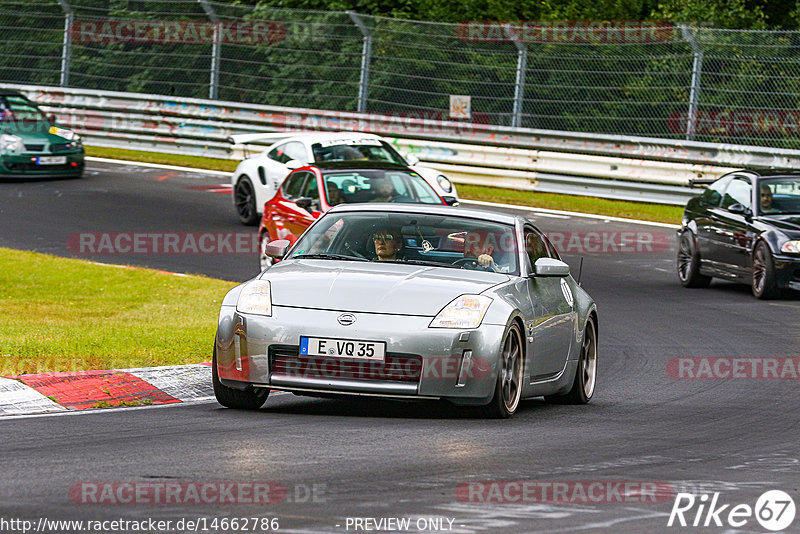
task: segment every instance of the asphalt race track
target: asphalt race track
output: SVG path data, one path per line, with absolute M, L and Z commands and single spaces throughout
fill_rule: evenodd
M 676 492 L 713 495 L 730 508 L 740 503 L 752 506 L 765 490 L 784 490 L 800 504 L 800 391 L 797 379 L 687 379 L 674 375 L 675 358 L 796 358 L 800 353 L 800 296 L 765 303 L 752 298 L 747 287 L 716 281 L 708 290 L 681 289 L 674 271 L 674 229 L 527 212 L 544 231 L 570 242 L 578 232 L 594 232 L 607 240 L 584 255 L 582 282 L 599 305 L 599 378 L 594 401 L 583 407 L 549 405 L 540 400 L 524 401 L 515 417 L 505 421 L 483 420 L 445 405 L 315 399 L 276 393 L 257 414 L 225 410 L 215 402 L 0 420 L 0 518 L 105 520 L 150 518 L 168 520 L 231 517 L 278 517 L 281 532 L 361 532 L 353 518 L 409 518 L 429 532 L 724 532 L 727 527 L 666 527 Z M 250 232 L 235 219 L 229 194 L 208 192 L 227 177 L 93 163 L 83 181 L 0 182 L 0 246 L 240 280 L 256 274 L 255 254 L 80 254 L 68 241 L 81 232 Z M 90 504 L 74 490 L 96 482 L 142 483 L 271 482 L 286 487 L 286 498 L 275 504 L 178 504 L 172 503 Z M 465 483 L 483 481 L 489 489 L 492 481 L 608 483 L 625 482 L 657 484 L 656 498 L 587 500 L 572 492 L 554 502 L 520 499 L 517 491 L 488 503 L 459 491 Z M 657 243 L 628 253 L 617 250 L 624 232 L 635 232 L 639 243 Z M 738 531 L 765 532 L 752 516 Z M 579 255 L 565 254 L 576 275 Z M 787 531 L 800 531 L 798 518 Z M 694 521 L 696 506 L 685 517 Z

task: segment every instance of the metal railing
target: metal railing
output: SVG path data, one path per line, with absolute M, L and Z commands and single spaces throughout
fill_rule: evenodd
M 423 162 L 439 169 L 457 182 L 530 190 L 682 205 L 694 193 L 688 186 L 690 180 L 714 178 L 734 167 L 779 162 L 784 166 L 800 167 L 800 151 L 768 151 L 762 149 L 665 140 L 512 128 L 333 111 L 274 107 L 197 99 L 176 99 L 155 95 L 0 84 L 0 87 L 22 90 L 47 112 L 55 114 L 60 125 L 75 129 L 91 145 L 237 159 L 243 157 L 242 146 L 232 146 L 227 139 L 234 134 L 282 131 L 364 131 L 387 136 L 402 152 L 414 154 Z
M 206 98 L 269 105 L 447 119 L 451 96 L 469 96 L 471 121 L 502 126 L 800 149 L 800 114 L 795 107 L 800 95 L 799 32 L 745 31 L 689 27 L 662 21 L 546 21 L 519 22 L 466 21 L 457 24 L 404 20 L 345 12 L 295 10 L 211 0 L 156 0 L 145 2 L 79 0 L 0 0 L 0 80 L 19 83 L 165 95 L 175 98 Z

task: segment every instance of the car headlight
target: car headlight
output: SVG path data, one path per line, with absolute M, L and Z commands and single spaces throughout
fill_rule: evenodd
M 271 287 L 269 281 L 261 280 L 256 280 L 247 284 L 242 290 L 238 299 L 236 308 L 238 312 L 246 314 L 251 314 L 267 316 L 271 316 L 272 307 L 271 298 Z
M 83 147 L 82 139 L 76 134 L 68 145 L 71 148 L 79 148 Z
M 22 138 L 15 135 L 7 134 L 2 134 L 0 137 L 0 150 L 4 151 L 13 152 L 21 152 L 25 150 L 24 144 L 22 142 Z
M 437 182 L 442 189 L 443 190 L 448 193 L 452 192 L 452 182 L 448 178 L 443 175 L 439 175 L 437 178 Z
M 784 243 L 781 247 L 781 251 L 785 253 L 800 253 L 800 240 L 792 240 Z
M 460 329 L 477 328 L 481 323 L 493 299 L 480 295 L 462 295 L 455 299 L 442 309 L 429 325 L 430 328 L 455 328 Z

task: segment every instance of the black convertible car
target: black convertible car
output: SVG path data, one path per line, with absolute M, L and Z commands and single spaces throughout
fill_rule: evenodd
M 701 194 L 688 202 L 678 234 L 677 270 L 681 283 L 686 287 L 707 287 L 713 277 L 750 284 L 754 295 L 762 299 L 778 297 L 785 288 L 800 290 L 800 171 L 767 171 L 741 170 L 724 175 L 715 181 Z

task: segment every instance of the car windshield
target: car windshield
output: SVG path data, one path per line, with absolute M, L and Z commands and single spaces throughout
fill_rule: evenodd
M 408 170 L 361 169 L 341 171 L 323 171 L 323 176 L 327 198 L 330 205 L 337 205 L 341 203 L 381 202 L 404 203 L 443 204 L 442 200 L 425 180 L 415 172 Z
M 34 104 L 27 99 L 22 97 L 9 95 L 0 97 L 0 119 L 1 123 L 12 122 L 37 123 L 47 123 L 47 118 L 41 110 Z
M 407 162 L 387 143 L 378 139 L 365 138 L 363 139 L 336 139 L 313 144 L 312 149 L 315 162 L 363 161 L 388 162 L 403 165 Z
M 781 177 L 759 180 L 759 213 L 766 215 L 779 214 L 795 214 L 800 213 L 800 176 L 794 176 L 792 177 Z
M 301 237 L 287 259 L 320 259 L 383 262 L 492 272 L 519 275 L 518 248 L 514 226 L 460 216 L 375 212 L 357 212 L 339 213 L 331 212 L 321 219 Z

